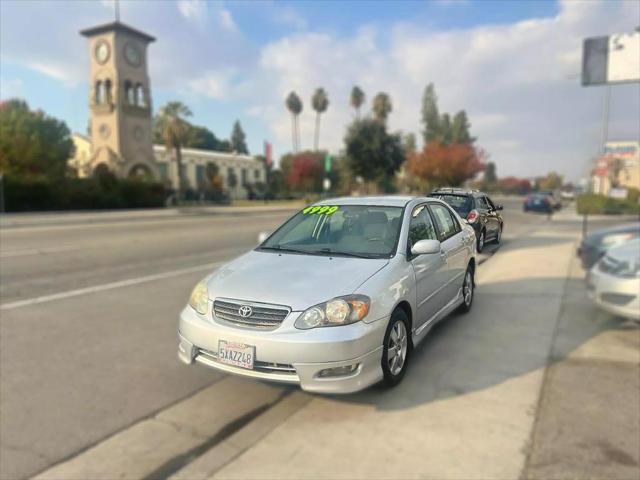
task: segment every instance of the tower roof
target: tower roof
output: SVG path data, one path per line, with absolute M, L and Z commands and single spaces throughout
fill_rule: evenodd
M 154 42 L 155 38 L 143 32 L 118 21 L 108 23 L 79 31 L 83 36 L 90 37 L 107 32 L 115 31 L 127 33 L 131 35 L 136 36 L 148 42 Z

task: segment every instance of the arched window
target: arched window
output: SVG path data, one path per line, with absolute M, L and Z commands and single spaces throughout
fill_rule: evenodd
M 104 99 L 106 103 L 112 103 L 112 83 L 110 79 L 107 79 L 104 83 Z
M 128 81 L 125 81 L 124 86 L 126 102 L 131 105 L 135 105 L 135 92 L 133 87 L 130 81 L 126 80 Z
M 146 107 L 146 99 L 143 87 L 141 84 L 137 84 L 136 89 L 137 105 L 141 107 Z
M 97 80 L 95 86 L 95 102 L 96 104 L 100 104 L 104 103 L 104 96 L 105 96 L 104 92 L 104 88 L 103 84 L 101 80 Z

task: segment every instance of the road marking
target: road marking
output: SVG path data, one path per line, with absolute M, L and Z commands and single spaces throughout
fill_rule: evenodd
M 119 281 L 57 293 L 23 300 L 0 304 L 0 310 L 9 310 L 62 299 L 119 288 L 135 285 L 168 278 L 195 272 L 209 270 L 222 264 L 225 262 L 217 262 L 208 264 L 181 269 Z
M 0 258 L 7 258 L 23 256 L 35 255 L 53 253 L 63 252 L 75 250 L 79 250 L 79 247 L 73 246 L 60 246 L 56 247 L 32 248 L 24 249 L 20 249 L 5 251 L 0 251 Z

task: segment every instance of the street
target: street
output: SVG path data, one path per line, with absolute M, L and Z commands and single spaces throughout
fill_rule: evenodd
M 424 478 L 533 478 L 584 475 L 623 478 L 638 477 L 640 416 L 634 407 L 639 401 L 640 334 L 637 326 L 595 311 L 585 296 L 582 271 L 574 257 L 580 224 L 521 212 L 521 199 L 502 199 L 506 227 L 502 247 L 488 246 L 478 272 L 478 290 L 473 312 L 466 316 L 455 315 L 437 327 L 413 357 L 412 366 L 402 385 L 388 392 L 377 387 L 346 397 L 312 397 L 292 389 L 243 380 L 230 384 L 226 375 L 202 367 L 181 365 L 176 358 L 176 319 L 192 288 L 210 269 L 255 246 L 258 232 L 272 230 L 292 213 L 292 209 L 243 211 L 235 214 L 187 214 L 164 218 L 116 218 L 87 222 L 33 222 L 0 228 L 1 425 L 0 478 L 24 478 L 43 472 L 46 478 L 71 478 L 77 455 L 141 421 L 153 417 L 207 387 L 225 392 L 216 401 L 219 417 L 230 421 L 242 416 L 230 385 L 239 385 L 255 398 L 249 409 L 265 409 L 283 399 L 296 407 L 268 430 L 214 468 L 204 447 L 195 463 L 165 457 L 147 471 L 117 473 L 125 477 L 161 478 L 200 465 L 202 472 L 226 478 Z M 217 435 L 224 423 L 201 438 L 218 438 L 210 447 L 224 446 Z M 89 471 L 108 472 L 94 462 Z

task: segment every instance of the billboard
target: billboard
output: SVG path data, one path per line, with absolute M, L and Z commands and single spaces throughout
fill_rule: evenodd
M 582 81 L 583 86 L 636 82 L 640 82 L 640 31 L 629 33 L 616 34 L 608 36 L 588 38 L 584 40 L 583 48 Z

